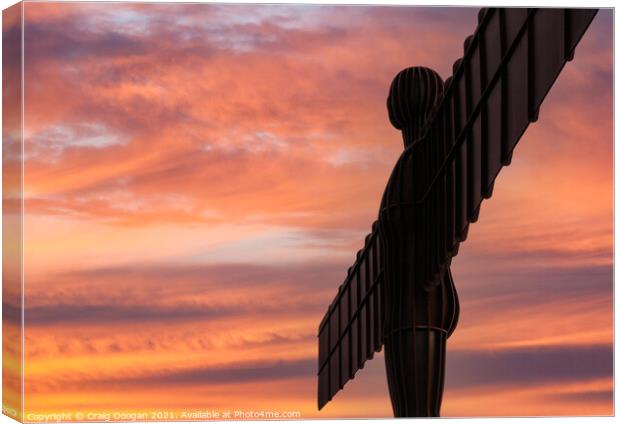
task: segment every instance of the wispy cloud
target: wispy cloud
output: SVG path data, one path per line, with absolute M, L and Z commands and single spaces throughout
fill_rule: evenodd
M 452 350 L 447 361 L 447 372 L 446 385 L 448 389 L 473 390 L 480 386 L 492 386 L 496 388 L 504 386 L 512 387 L 517 386 L 533 386 L 539 384 L 570 382 L 604 378 L 611 375 L 613 366 L 613 345 L 575 346 L 563 346 L 493 350 L 462 351 Z
M 392 167 L 402 148 L 400 134 L 389 125 L 384 103 L 391 78 L 405 66 L 426 64 L 447 78 L 454 60 L 462 55 L 462 40 L 476 27 L 476 8 L 76 3 L 57 4 L 29 3 L 25 5 L 25 156 L 26 393 L 33 411 L 51 411 L 62 405 L 83 409 L 187 407 L 269 407 L 303 411 L 304 416 L 362 417 L 391 415 L 381 354 L 320 414 L 315 407 L 316 327 L 377 214 L 380 196 Z M 545 102 L 538 123 L 532 125 L 516 151 L 513 164 L 503 172 L 452 267 L 462 304 L 459 328 L 449 342 L 448 371 L 444 409 L 445 415 L 609 413 L 611 388 L 612 286 L 612 12 L 602 10 Z

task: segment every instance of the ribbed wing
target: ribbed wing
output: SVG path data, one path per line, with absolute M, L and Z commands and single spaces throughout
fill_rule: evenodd
M 417 266 L 416 280 L 434 285 L 442 268 L 449 264 L 452 257 L 457 254 L 459 243 L 466 239 L 469 223 L 477 221 L 481 201 L 491 196 L 495 179 L 502 167 L 510 163 L 513 150 L 529 124 L 537 119 L 539 107 L 567 61 L 572 59 L 575 48 L 597 12 L 593 9 L 539 9 L 510 8 L 506 9 L 482 9 L 479 15 L 479 25 L 475 33 L 465 41 L 465 56 L 456 62 L 454 75 L 447 80 L 444 98 L 431 120 L 425 137 L 413 146 L 412 161 L 415 189 L 416 237 L 423 245 L 416 249 L 415 262 Z
M 353 378 L 358 369 L 363 368 L 365 361 L 372 358 L 375 352 L 381 349 L 383 338 L 383 316 L 382 275 L 380 271 L 380 236 L 378 226 L 375 222 L 372 233 L 366 237 L 364 248 L 358 252 L 355 262 L 348 271 L 346 279 L 338 289 L 338 293 L 330 305 L 319 327 L 318 404 L 319 410 L 344 386 L 347 381 Z

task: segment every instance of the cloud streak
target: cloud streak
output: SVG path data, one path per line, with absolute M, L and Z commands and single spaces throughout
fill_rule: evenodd
M 462 390 L 475 389 L 481 386 L 492 386 L 496 388 L 503 386 L 530 386 L 539 384 L 560 383 L 597 379 L 608 377 L 612 374 L 613 364 L 613 345 L 599 345 L 597 346 L 571 346 L 532 348 L 520 348 L 491 351 L 465 351 L 453 350 L 447 361 L 448 376 L 446 382 L 447 390 Z
M 32 412 L 53 411 L 59 407 L 123 409 L 244 406 L 302 411 L 305 417 L 390 416 L 381 354 L 320 414 L 315 407 L 316 327 L 375 218 L 382 190 L 401 149 L 400 134 L 389 125 L 384 103 L 392 76 L 407 65 L 427 65 L 448 77 L 454 60 L 462 55 L 462 41 L 475 27 L 477 10 L 471 8 L 81 3 L 25 5 L 25 187 L 26 395 Z M 451 337 L 444 411 L 447 416 L 494 414 L 577 414 L 610 411 L 612 315 L 612 81 L 612 12 L 602 10 L 542 107 L 539 123 L 531 126 L 516 151 L 513 164 L 500 174 L 493 198 L 487 201 L 452 267 L 461 300 L 460 329 Z

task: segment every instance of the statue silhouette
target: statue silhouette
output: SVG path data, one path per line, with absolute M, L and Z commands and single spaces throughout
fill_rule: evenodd
M 477 221 L 482 200 L 491 196 L 495 179 L 502 167 L 510 164 L 514 148 L 530 123 L 537 119 L 539 107 L 596 14 L 596 9 L 482 8 L 478 15 L 478 28 L 464 41 L 464 55 L 454 63 L 452 76 L 444 83 L 435 71 L 422 67 L 407 68 L 396 75 L 390 87 L 387 103 L 389 121 L 402 132 L 404 148 L 387 183 L 377 219 L 319 326 L 318 405 L 320 410 L 384 345 L 387 380 L 394 414 L 398 417 L 439 416 L 443 393 L 447 339 L 455 329 L 459 314 L 459 302 L 450 269 L 451 261 L 466 238 L 470 224 Z
M 379 226 L 383 244 L 381 259 L 384 271 L 385 303 L 384 343 L 386 371 L 394 415 L 400 417 L 439 416 L 443 389 L 447 339 L 455 329 L 458 318 L 459 302 L 450 271 L 446 266 L 434 285 L 426 286 L 415 278 L 414 264 L 409 257 L 416 244 L 413 222 L 412 206 L 415 202 L 414 177 L 411 173 L 413 146 L 424 136 L 428 120 L 441 100 L 443 89 L 443 81 L 435 71 L 420 66 L 402 70 L 392 82 L 387 103 L 389 118 L 393 126 L 402 131 L 405 150 L 401 155 L 387 184 L 381 204 Z

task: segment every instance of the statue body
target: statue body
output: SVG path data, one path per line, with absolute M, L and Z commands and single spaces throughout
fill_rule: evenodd
M 431 285 L 416 283 L 414 253 L 416 246 L 421 246 L 420 234 L 415 234 L 414 221 L 421 218 L 415 216 L 413 205 L 416 199 L 415 192 L 413 146 L 422 137 L 428 117 L 439 102 L 443 91 L 443 81 L 433 70 L 421 67 L 403 69 L 394 79 L 388 99 L 388 108 L 390 120 L 395 127 L 402 131 L 405 148 L 394 168 L 383 195 L 379 216 L 382 251 L 381 259 L 384 272 L 385 300 L 384 344 L 387 379 L 394 415 L 400 417 L 439 416 L 443 389 L 447 339 L 455 329 L 459 312 L 459 304 L 451 273 L 447 265 Z

